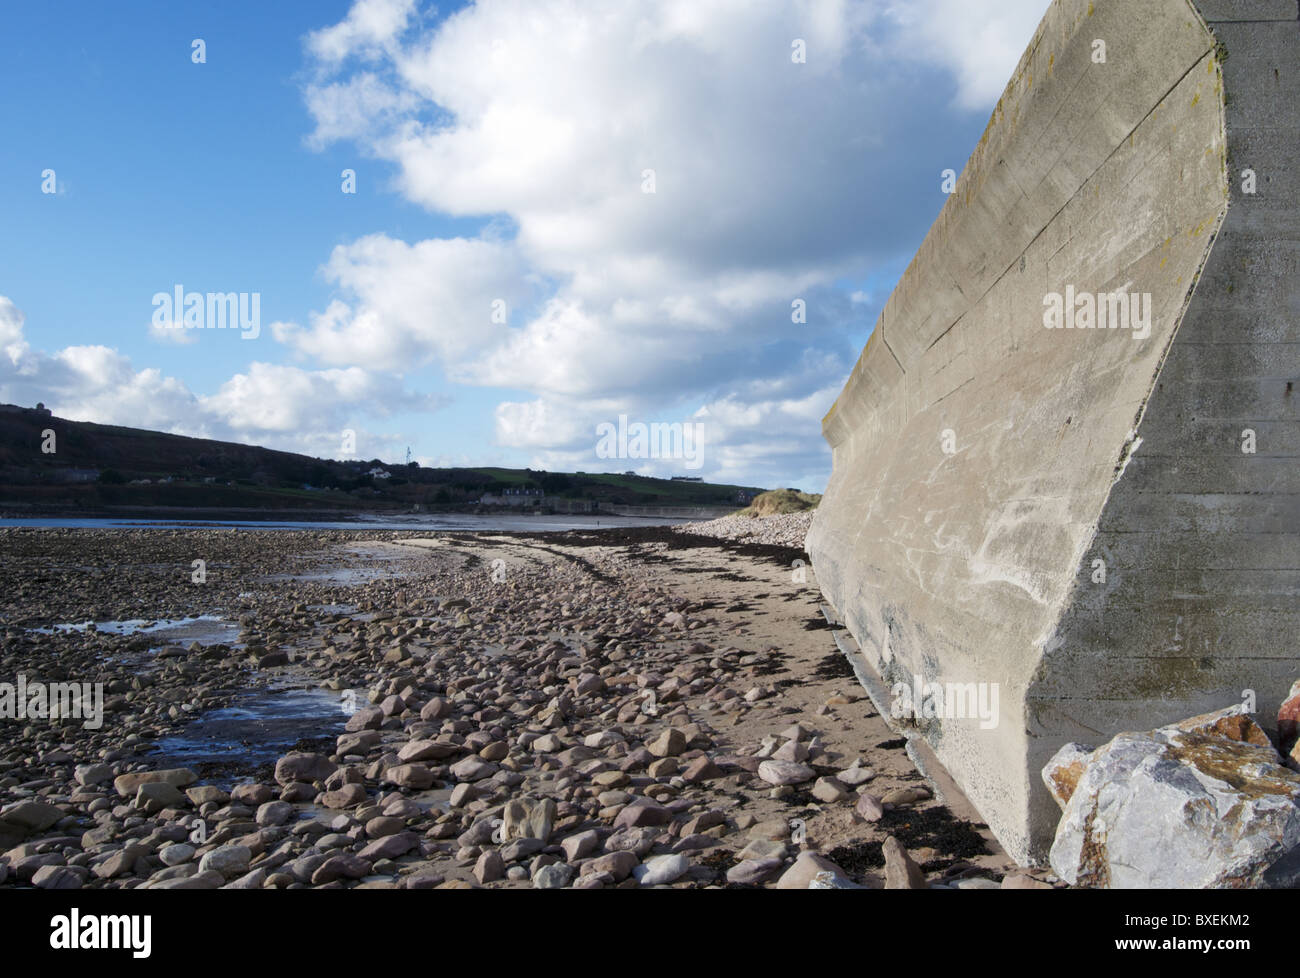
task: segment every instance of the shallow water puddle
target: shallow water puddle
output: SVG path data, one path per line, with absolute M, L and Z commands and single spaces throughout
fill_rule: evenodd
M 279 688 L 250 690 L 237 695 L 229 706 L 207 711 L 191 722 L 180 733 L 158 740 L 153 755 L 164 766 L 189 767 L 210 783 L 232 783 L 253 773 L 256 769 L 272 764 L 301 741 L 335 737 L 342 732 L 347 717 L 338 694 L 319 688 Z
M 160 620 L 138 619 L 114 621 L 71 623 L 61 623 L 50 626 L 27 629 L 32 633 L 50 635 L 59 632 L 85 632 L 91 630 L 107 634 L 129 636 L 139 634 L 155 635 L 170 644 L 186 643 L 196 641 L 203 645 L 224 643 L 231 644 L 238 635 L 239 625 L 216 615 L 202 615 L 176 620 Z

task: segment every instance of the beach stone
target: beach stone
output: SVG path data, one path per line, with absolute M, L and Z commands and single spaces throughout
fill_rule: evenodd
M 924 889 L 928 887 L 923 873 L 911 858 L 900 842 L 894 836 L 887 836 L 882 845 L 885 862 L 885 889 Z
M 57 807 L 43 802 L 31 801 L 24 801 L 16 804 L 0 813 L 0 833 L 6 827 L 20 835 L 25 835 L 44 831 L 63 818 L 65 813 Z
M 121 798 L 131 798 L 135 796 L 140 786 L 147 783 L 163 782 L 178 788 L 184 788 L 195 783 L 198 779 L 197 775 L 189 769 L 165 769 L 156 771 L 132 772 L 118 776 L 114 781 L 114 787 Z
M 659 827 L 624 828 L 613 833 L 605 840 L 604 849 L 611 852 L 620 850 L 631 851 L 640 858 L 645 856 L 654 846 L 662 831 Z
M 86 881 L 86 870 L 64 866 L 46 865 L 38 869 L 32 876 L 31 881 L 33 885 L 40 889 L 57 890 L 72 890 L 82 888 Z
M 100 764 L 86 764 L 75 766 L 74 777 L 77 783 L 84 787 L 91 787 L 110 782 L 114 780 L 113 767 L 108 764 L 98 763 Z
M 524 798 L 510 800 L 504 807 L 502 813 L 503 826 L 502 831 L 502 838 L 506 841 L 523 838 L 540 840 L 544 843 L 549 841 L 553 829 L 556 812 L 555 802 L 549 798 L 540 799 Z
M 200 872 L 214 871 L 219 873 L 227 880 L 240 876 L 248 871 L 252 853 L 249 847 L 242 845 L 228 844 L 209 851 L 201 858 L 199 866 Z
M 443 697 L 435 696 L 428 701 L 421 710 L 421 719 L 425 721 L 433 721 L 450 715 L 454 711 L 451 702 Z
M 255 808 L 268 801 L 273 800 L 274 792 L 268 785 L 257 783 L 235 785 L 230 792 L 230 800 L 238 804 L 245 805 Z
M 573 878 L 574 870 L 572 866 L 562 862 L 557 862 L 539 868 L 532 878 L 533 887 L 537 889 L 560 889 L 568 886 Z
M 671 847 L 672 852 L 686 852 L 716 847 L 720 842 L 715 836 L 704 834 L 692 834 L 690 835 L 682 835 Z
M 677 773 L 679 769 L 678 759 L 674 757 L 666 757 L 657 759 L 650 763 L 647 769 L 647 774 L 651 777 L 656 779 L 669 777 Z
M 449 803 L 452 808 L 457 809 L 462 808 L 479 796 L 480 792 L 475 785 L 467 782 L 463 782 L 456 785 L 453 789 L 449 798 Z
M 870 768 L 861 767 L 859 761 L 855 760 L 854 764 L 847 769 L 840 772 L 836 777 L 841 783 L 852 787 L 859 786 L 875 778 L 875 772 Z
M 544 844 L 541 840 L 533 838 L 520 838 L 508 843 L 501 848 L 500 853 L 503 860 L 507 863 L 520 862 L 538 853 L 544 848 Z
M 275 781 L 282 785 L 298 782 L 323 782 L 337 769 L 337 765 L 321 754 L 295 751 L 282 756 L 276 763 L 274 775 Z
M 66 859 L 60 852 L 35 853 L 16 858 L 12 850 L 7 854 L 12 860 L 12 873 L 19 881 L 30 881 L 38 870 L 47 866 L 66 866 Z M 120 867 L 115 875 L 121 875 L 130 871 L 142 850 L 135 846 L 129 846 L 121 864 L 113 864 Z
M 158 856 L 165 866 L 171 867 L 181 865 L 192 860 L 196 852 L 195 847 L 186 843 L 175 843 L 165 847 L 159 851 Z
M 1024 874 L 1015 873 L 1005 876 L 1000 885 L 1000 889 L 1053 889 L 1051 885 Z
M 1150 731 L 1121 734 L 1094 752 L 1065 808 L 1049 855 L 1052 868 L 1064 882 L 1085 887 L 1198 889 L 1211 888 L 1288 888 L 1300 885 L 1300 775 L 1282 765 L 1278 755 L 1240 705 Z
M 210 870 L 197 873 L 191 876 L 169 879 L 149 884 L 149 889 L 208 890 L 220 889 L 227 881 L 221 873 L 214 870 Z
M 837 864 L 815 852 L 805 850 L 801 852 L 794 862 L 781 876 L 775 885 L 775 889 L 808 889 L 813 880 L 819 873 L 828 872 L 841 877 L 845 875 L 843 871 Z
M 237 890 L 259 890 L 263 888 L 267 877 L 267 871 L 262 868 L 256 868 L 223 886 L 222 889 Z
M 404 832 L 386 836 L 371 842 L 357 853 L 359 857 L 373 863 L 385 859 L 396 859 L 406 854 L 419 845 L 420 837 L 412 832 Z
M 393 835 L 404 830 L 407 822 L 402 818 L 382 815 L 369 819 L 365 824 L 366 836 L 371 839 L 381 838 L 386 836 Z
M 687 742 L 685 734 L 679 728 L 671 727 L 666 729 L 657 737 L 645 745 L 646 749 L 654 756 L 661 758 L 678 756 L 685 750 Z
M 286 824 L 294 815 L 295 810 L 292 804 L 284 801 L 269 801 L 258 807 L 255 817 L 256 823 L 261 826 L 280 826 Z
M 149 782 L 139 786 L 133 803 L 134 807 L 148 814 L 156 814 L 166 808 L 188 806 L 188 798 L 177 788 L 165 782 Z
M 684 837 L 702 833 L 709 829 L 725 824 L 726 819 L 722 811 L 710 810 L 699 814 L 693 817 L 683 825 L 680 835 Z
M 758 775 L 763 781 L 777 786 L 801 784 L 811 780 L 816 776 L 812 768 L 805 764 L 787 761 L 764 760 L 759 766 Z
M 371 750 L 379 745 L 381 741 L 381 734 L 375 730 L 364 730 L 356 732 L 344 733 L 337 738 L 336 747 L 336 754 L 341 757 L 349 755 L 355 755 L 364 756 Z
M 633 870 L 633 875 L 641 886 L 665 885 L 674 882 L 686 873 L 691 865 L 689 860 L 683 853 L 651 857 Z
M 403 764 L 389 768 L 385 773 L 385 779 L 390 782 L 399 786 L 419 790 L 424 790 L 430 788 L 435 780 L 433 773 L 425 764 Z
M 495 849 L 488 849 L 481 854 L 475 864 L 473 874 L 480 885 L 503 879 L 505 873 L 504 861 L 501 854 Z
M 385 716 L 382 709 L 372 706 L 360 708 L 351 715 L 344 725 L 345 732 L 358 732 L 366 730 L 377 730 L 382 726 Z
M 884 808 L 880 801 L 867 792 L 860 792 L 855 807 L 855 813 L 868 822 L 877 822 L 884 816 Z
M 456 841 L 460 847 L 464 848 L 482 845 L 491 841 L 496 829 L 496 819 L 487 816 L 477 819 L 467 830 L 457 837 Z
M 370 874 L 373 863 L 359 855 L 351 853 L 340 853 L 330 857 L 311 874 L 311 885 L 320 886 L 342 879 L 358 880 Z
M 144 850 L 136 845 L 129 845 L 114 853 L 104 860 L 95 865 L 93 871 L 96 876 L 102 879 L 114 879 L 131 874 L 135 867 L 137 860 L 144 854 Z M 63 857 L 59 857 L 61 863 Z
M 568 862 L 575 863 L 580 859 L 596 851 L 599 846 L 599 834 L 593 830 L 589 830 L 564 838 L 560 844 Z
M 810 755 L 809 749 L 803 744 L 796 740 L 789 740 L 779 748 L 771 755 L 771 759 L 777 761 L 800 763 L 806 761 Z
M 783 866 L 783 859 L 774 857 L 745 860 L 734 865 L 727 872 L 726 877 L 729 883 L 750 885 L 759 883 L 771 876 Z
M 584 868 L 584 875 L 599 874 L 606 874 L 612 878 L 614 882 L 620 882 L 630 876 L 640 860 L 634 853 L 620 850 L 597 857 L 590 861 Z
M 672 820 L 672 810 L 648 798 L 637 797 L 623 807 L 615 818 L 613 824 L 616 829 L 634 827 L 664 825 Z
M 509 748 L 505 741 L 493 741 L 485 746 L 478 752 L 478 756 L 484 760 L 493 762 L 505 760 L 509 754 Z
M 450 773 L 457 781 L 466 782 L 477 782 L 490 777 L 497 771 L 498 767 L 495 763 L 487 762 L 475 756 L 469 756 L 459 761 L 451 766 Z
M 463 749 L 452 743 L 434 739 L 423 739 L 409 742 L 398 751 L 398 759 L 405 763 L 444 759 L 455 755 Z
M 809 883 L 807 889 L 864 889 L 868 888 L 855 883 L 843 875 L 830 871 L 824 871 L 816 874 Z
M 881 799 L 883 805 L 890 806 L 904 806 L 930 799 L 932 795 L 931 791 L 927 788 L 919 786 L 909 786 L 888 791 Z
M 682 779 L 689 784 L 694 784 L 705 781 L 714 780 L 724 776 L 724 772 L 713 760 L 706 756 L 700 756 L 691 762 L 682 774 Z
M 364 803 L 368 796 L 364 786 L 360 784 L 347 784 L 337 790 L 324 792 L 317 799 L 320 805 L 326 808 L 338 810 L 352 807 Z
M 202 785 L 188 788 L 185 793 L 192 805 L 199 807 L 209 803 L 221 805 L 228 803 L 231 799 L 229 794 L 215 785 Z
M 817 800 L 830 804 L 838 802 L 848 797 L 850 793 L 845 786 L 833 777 L 822 777 L 817 779 L 812 790 L 812 794 Z

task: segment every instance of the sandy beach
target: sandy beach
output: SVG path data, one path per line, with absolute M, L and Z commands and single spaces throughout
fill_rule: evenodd
M 985 887 L 1037 885 L 1012 865 L 960 796 L 938 799 L 851 673 L 834 642 L 801 543 L 807 516 L 530 534 L 344 531 L 10 529 L 0 532 L 4 605 L 0 683 L 103 683 L 102 726 L 75 717 L 7 719 L 0 764 L 0 884 L 9 887 L 86 888 L 777 887 Z

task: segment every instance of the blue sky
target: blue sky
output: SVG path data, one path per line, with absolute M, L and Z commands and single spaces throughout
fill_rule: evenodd
M 492 464 L 678 474 L 673 460 L 596 460 L 595 426 L 604 420 L 695 421 L 706 425 L 705 477 L 819 490 L 830 470 L 819 426 L 889 293 L 943 203 L 938 172 L 963 165 L 1045 2 L 795 2 L 758 9 L 724 0 L 617 5 L 533 1 L 431 6 L 408 0 L 11 5 L 0 40 L 0 216 L 0 401 L 49 404 L 60 416 L 170 430 L 336 457 L 341 428 L 357 430 L 358 455 L 401 461 L 407 445 L 426 464 Z M 260 293 L 261 329 L 255 340 L 230 330 L 151 330 L 152 297 L 180 284 L 190 291 Z M 807 302 L 808 323 L 791 323 L 792 300 Z M 805 40 L 807 62 L 791 61 L 791 38 Z M 344 169 L 356 170 L 356 194 L 340 191 Z M 505 324 L 489 318 L 497 298 L 509 309 Z M 206 63 L 192 62 L 193 39 L 204 40 Z M 41 192 L 49 168 L 58 192 Z

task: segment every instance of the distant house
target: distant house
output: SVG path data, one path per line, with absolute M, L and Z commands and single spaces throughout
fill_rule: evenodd
M 386 479 L 391 477 L 390 473 L 384 469 L 376 466 L 371 468 L 366 474 L 371 477 L 374 478 Z
M 530 488 L 509 488 L 498 494 L 486 493 L 481 496 L 479 502 L 483 505 L 510 506 L 533 506 L 540 505 L 545 497 L 541 490 Z
M 749 504 L 754 498 L 755 494 L 745 490 L 738 490 L 736 497 L 736 501 L 742 503 Z

